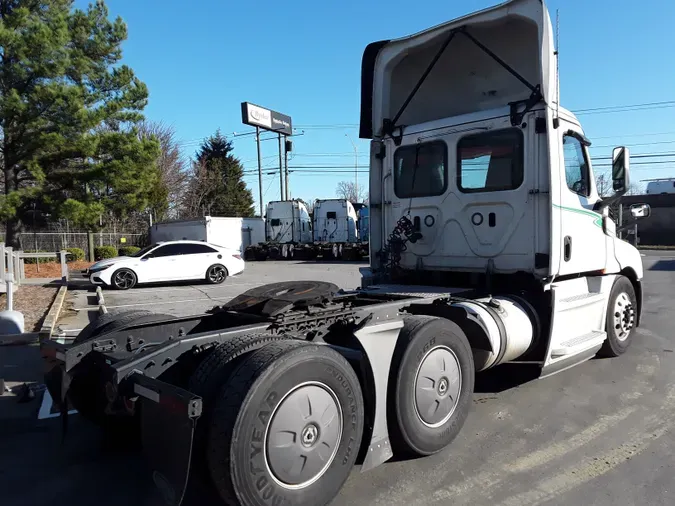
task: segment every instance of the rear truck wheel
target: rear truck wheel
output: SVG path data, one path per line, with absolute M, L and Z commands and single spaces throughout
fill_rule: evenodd
M 107 331 L 107 327 L 110 326 L 110 330 L 112 330 L 126 324 L 130 321 L 131 315 L 143 316 L 153 314 L 153 313 L 147 310 L 127 310 L 123 311 L 115 312 L 114 311 L 103 314 L 83 328 L 73 341 L 73 344 L 78 344 Z
M 114 288 L 120 290 L 125 290 L 133 288 L 137 282 L 137 277 L 135 273 L 131 270 L 126 268 L 122 268 L 114 272 L 111 278 L 111 283 Z
M 96 424 L 102 426 L 107 435 L 120 436 L 125 439 L 137 435 L 139 430 L 137 417 L 129 416 L 108 415 L 104 412 L 108 402 L 103 380 L 99 375 L 96 368 L 90 369 L 81 369 L 73 375 L 68 394 L 68 398 L 72 405 L 83 417 Z M 153 313 L 145 310 L 130 310 L 116 313 L 109 313 L 102 315 L 95 321 L 87 325 L 74 340 L 74 344 L 79 344 L 103 334 L 131 324 L 136 321 L 152 317 L 161 320 L 174 317 L 170 315 Z
M 352 469 L 360 447 L 364 421 L 363 399 L 357 376 L 344 358 L 330 347 L 297 341 L 286 341 L 267 344 L 243 360 L 219 393 L 209 432 L 207 460 L 213 483 L 226 503 L 259 506 L 274 504 L 291 504 L 295 506 L 319 506 L 328 504 L 336 496 Z
M 227 269 L 223 265 L 219 264 L 215 264 L 210 266 L 207 270 L 206 275 L 206 281 L 211 284 L 220 284 L 224 282 L 228 275 Z
M 637 312 L 637 300 L 634 288 L 629 279 L 623 276 L 618 276 L 611 290 L 606 313 L 606 326 L 607 338 L 597 355 L 605 358 L 616 357 L 623 354 L 630 345 L 636 324 Z
M 388 405 L 391 442 L 394 450 L 403 455 L 431 455 L 441 450 L 452 442 L 462 427 L 469 413 L 473 391 L 475 374 L 472 351 L 464 332 L 454 323 L 445 319 L 426 316 L 415 316 L 406 319 L 392 361 Z
M 281 247 L 281 258 L 283 259 L 287 259 L 288 257 L 288 246 L 287 244 L 283 244 Z
M 195 438 L 195 451 L 197 455 L 203 456 L 205 450 L 204 446 L 207 429 L 210 423 L 216 397 L 221 388 L 227 383 L 228 379 L 236 367 L 244 358 L 248 354 L 271 342 L 289 339 L 282 336 L 274 336 L 267 334 L 258 334 L 238 337 L 229 340 L 215 347 L 211 353 L 200 363 L 191 376 L 188 385 L 188 390 L 202 397 L 203 401 L 202 413 L 196 427 Z

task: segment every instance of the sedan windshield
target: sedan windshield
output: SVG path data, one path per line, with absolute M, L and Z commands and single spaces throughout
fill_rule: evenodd
M 129 256 L 136 258 L 138 258 L 142 256 L 154 248 L 158 246 L 158 244 L 155 244 L 148 246 Z

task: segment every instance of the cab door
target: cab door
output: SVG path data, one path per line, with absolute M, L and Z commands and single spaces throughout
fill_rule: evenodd
M 588 150 L 588 143 L 579 125 L 561 119 L 557 140 L 560 146 L 559 152 L 560 204 L 554 204 L 559 210 L 561 230 L 559 275 L 583 273 L 604 269 L 607 258 L 607 242 L 603 227 L 603 218 L 601 214 L 593 210 L 599 199 L 593 179 Z

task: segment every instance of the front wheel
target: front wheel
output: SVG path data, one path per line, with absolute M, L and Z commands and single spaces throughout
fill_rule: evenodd
M 359 450 L 364 425 L 364 405 L 359 381 L 351 366 L 340 354 L 326 346 L 319 346 L 296 341 L 284 341 L 267 344 L 246 358 L 231 375 L 219 394 L 209 430 L 208 465 L 215 487 L 226 502 L 256 506 L 275 504 L 291 504 L 295 506 L 319 506 L 329 504 L 337 494 L 351 471 Z
M 611 291 L 608 303 L 606 317 L 606 326 L 607 338 L 604 343 L 598 354 L 599 357 L 616 357 L 624 353 L 630 345 L 636 324 L 637 312 L 637 300 L 634 288 L 629 279 L 623 276 L 619 276 L 616 280 Z
M 114 288 L 120 290 L 127 290 L 132 288 L 136 285 L 137 281 L 137 277 L 135 273 L 129 269 L 124 268 L 120 269 L 113 274 L 111 281 Z
M 219 284 L 224 282 L 227 276 L 227 271 L 225 267 L 219 264 L 217 264 L 209 267 L 208 271 L 207 269 L 206 280 L 211 284 Z

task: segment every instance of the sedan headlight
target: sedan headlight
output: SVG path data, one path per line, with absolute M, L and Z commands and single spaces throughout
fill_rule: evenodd
M 99 272 L 100 272 L 110 267 L 112 264 L 108 265 L 100 266 L 97 267 L 93 266 L 88 270 L 89 274 L 93 274 Z

